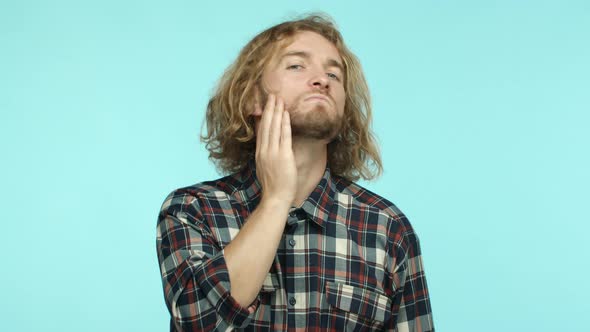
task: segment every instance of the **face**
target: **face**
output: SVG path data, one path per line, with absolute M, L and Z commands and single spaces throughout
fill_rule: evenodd
M 344 79 L 343 63 L 338 51 L 332 43 L 317 33 L 305 31 L 297 34 L 294 38 L 293 42 L 278 53 L 265 69 L 262 76 L 262 84 L 267 93 L 272 93 L 284 100 L 286 110 L 290 113 L 291 118 L 292 136 L 297 137 L 303 137 L 329 141 L 337 136 L 342 126 L 345 102 Z

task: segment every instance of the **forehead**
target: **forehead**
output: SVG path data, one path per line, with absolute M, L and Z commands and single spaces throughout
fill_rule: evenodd
M 309 31 L 302 31 L 293 36 L 289 43 L 278 52 L 278 58 L 287 53 L 295 51 L 300 51 L 308 53 L 312 56 L 322 58 L 320 59 L 331 58 L 341 61 L 340 53 L 334 44 L 324 37 L 317 33 Z

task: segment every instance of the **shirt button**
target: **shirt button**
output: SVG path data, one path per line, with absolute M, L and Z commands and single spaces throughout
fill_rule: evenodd
M 296 241 L 294 239 L 290 239 L 292 240 L 289 240 L 289 243 L 291 247 L 294 247 L 296 245 Z
M 292 306 L 294 306 L 296 303 L 296 299 L 293 297 L 292 296 L 289 300 L 289 304 Z

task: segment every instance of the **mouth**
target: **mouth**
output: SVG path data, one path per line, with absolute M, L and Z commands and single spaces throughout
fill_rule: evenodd
M 310 101 L 308 100 L 319 101 L 323 101 L 327 103 L 330 103 L 330 101 L 327 96 L 316 94 L 313 95 L 308 97 L 303 100 L 306 101 Z

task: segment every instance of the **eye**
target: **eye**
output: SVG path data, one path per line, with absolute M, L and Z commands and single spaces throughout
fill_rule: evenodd
M 290 65 L 286 68 L 289 69 L 294 69 L 296 70 L 305 68 L 301 65 L 297 64 L 293 65 Z
M 334 73 L 327 73 L 327 75 L 331 78 L 335 79 L 339 81 L 340 79 L 338 75 Z

